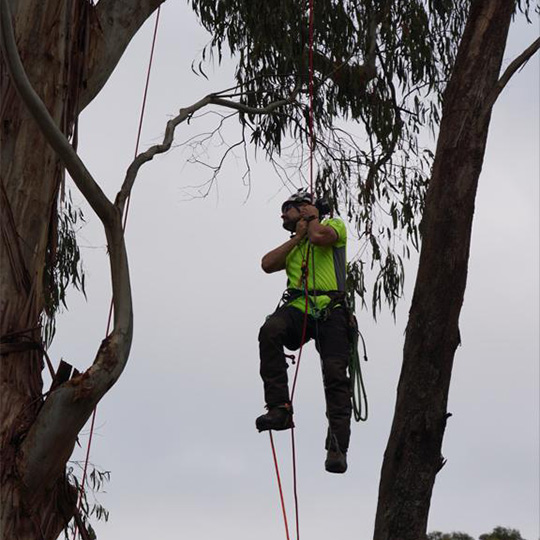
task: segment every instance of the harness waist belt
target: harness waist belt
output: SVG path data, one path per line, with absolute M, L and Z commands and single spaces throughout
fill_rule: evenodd
M 334 300 L 344 300 L 346 295 L 345 291 L 333 290 L 320 290 L 314 289 L 312 290 L 307 290 L 308 296 L 327 296 Z M 294 300 L 305 295 L 306 291 L 299 289 L 289 288 L 284 291 L 283 297 L 290 301 Z

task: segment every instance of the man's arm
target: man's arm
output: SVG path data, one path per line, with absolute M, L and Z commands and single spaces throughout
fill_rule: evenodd
M 303 219 L 297 222 L 295 235 L 287 241 L 273 250 L 264 255 L 261 262 L 261 266 L 264 272 L 269 273 L 273 273 L 285 269 L 287 256 L 294 247 L 299 244 L 306 234 L 308 223 Z
M 308 223 L 307 231 L 308 239 L 313 245 L 320 246 L 328 246 L 336 243 L 338 239 L 338 235 L 335 229 L 331 226 L 323 225 L 319 222 L 319 211 L 314 205 L 306 205 L 300 208 L 300 213 L 302 217 Z

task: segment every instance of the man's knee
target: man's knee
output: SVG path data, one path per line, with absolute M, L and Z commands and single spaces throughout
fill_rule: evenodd
M 274 316 L 269 316 L 263 325 L 260 329 L 258 338 L 261 343 L 278 340 L 283 337 L 286 330 L 286 326 L 283 320 L 279 318 Z
M 324 358 L 323 361 L 324 377 L 327 384 L 333 387 L 349 384 L 349 379 L 347 371 L 348 361 L 348 357 L 340 355 L 341 356 L 334 356 L 330 358 Z

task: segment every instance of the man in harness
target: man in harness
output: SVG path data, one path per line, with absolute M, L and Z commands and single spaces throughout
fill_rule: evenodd
M 264 256 L 261 264 L 264 271 L 270 273 L 286 270 L 288 281 L 282 304 L 265 322 L 259 333 L 260 359 L 260 373 L 263 380 L 266 405 L 268 412 L 255 420 L 258 431 L 273 430 L 285 430 L 293 427 L 292 407 L 289 393 L 286 358 L 283 349 L 295 350 L 300 349 L 304 326 L 306 322 L 305 342 L 315 338 L 315 344 L 321 358 L 327 414 L 329 424 L 326 446 L 327 453 L 325 467 L 328 472 L 343 473 L 347 470 L 346 454 L 349 446 L 351 413 L 351 389 L 348 368 L 350 346 L 347 309 L 345 305 L 346 255 L 346 227 L 342 220 L 335 218 L 319 220 L 319 210 L 312 203 L 312 196 L 306 190 L 300 190 L 282 204 L 283 227 L 292 233 L 290 239 Z

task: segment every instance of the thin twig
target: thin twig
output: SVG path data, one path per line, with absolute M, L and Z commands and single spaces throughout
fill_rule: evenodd
M 291 103 L 295 100 L 297 93 L 296 89 L 288 98 L 275 101 L 264 107 L 257 108 L 248 106 L 235 101 L 230 100 L 219 97 L 220 93 L 209 94 L 189 107 L 181 109 L 178 115 L 167 122 L 164 138 L 162 143 L 153 146 L 137 156 L 128 168 L 124 182 L 116 198 L 115 204 L 121 212 L 131 191 L 137 175 L 142 165 L 153 159 L 155 155 L 167 152 L 171 147 L 174 137 L 176 127 L 190 118 L 197 111 L 209 105 L 216 105 L 227 108 L 233 109 L 246 114 L 257 115 L 270 114 L 279 108 Z

